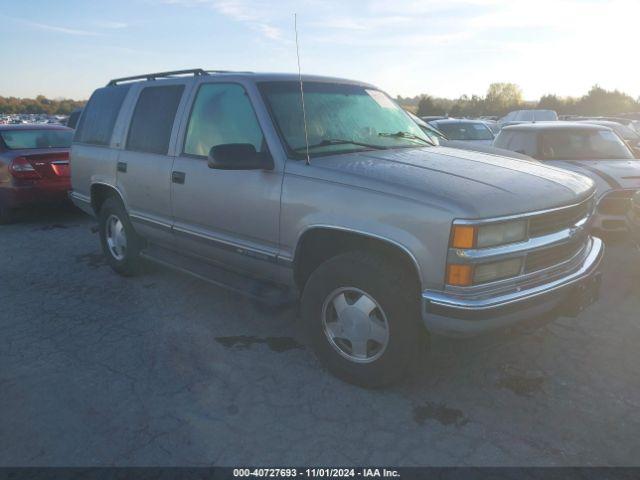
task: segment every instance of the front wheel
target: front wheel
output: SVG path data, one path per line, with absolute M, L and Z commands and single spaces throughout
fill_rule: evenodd
M 412 361 L 416 360 L 423 336 L 419 324 L 419 303 L 415 290 L 402 270 L 380 256 L 364 252 L 349 252 L 330 259 L 313 272 L 304 289 L 301 306 L 306 329 L 315 352 L 324 365 L 335 375 L 348 382 L 365 387 L 378 387 L 393 383 L 404 376 Z
M 134 230 L 124 207 L 118 199 L 111 197 L 106 200 L 100 209 L 99 218 L 99 232 L 103 252 L 110 266 L 118 273 L 125 276 L 133 275 L 139 270 L 141 241 Z

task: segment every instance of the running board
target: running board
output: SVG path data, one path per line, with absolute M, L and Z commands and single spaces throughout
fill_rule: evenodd
M 141 257 L 155 263 L 190 275 L 222 288 L 235 292 L 272 307 L 282 307 L 294 304 L 297 300 L 295 293 L 290 288 L 273 283 L 252 278 L 212 264 L 202 260 L 183 255 L 156 245 L 151 245 L 140 252 Z

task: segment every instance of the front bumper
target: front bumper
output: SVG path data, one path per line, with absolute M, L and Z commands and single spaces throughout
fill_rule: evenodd
M 423 291 L 422 296 L 422 314 L 424 323 L 430 332 L 450 336 L 470 336 L 509 326 L 559 308 L 559 314 L 573 316 L 596 300 L 600 286 L 600 266 L 604 253 L 604 244 L 600 239 L 593 237 L 589 249 L 579 264 L 561 276 L 529 288 L 515 288 L 512 292 L 478 298 L 466 298 L 436 291 Z

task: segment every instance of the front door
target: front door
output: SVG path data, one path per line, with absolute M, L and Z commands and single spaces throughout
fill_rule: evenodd
M 207 157 L 211 147 L 224 144 L 251 144 L 259 152 L 266 152 L 267 146 L 251 102 L 243 86 L 235 83 L 204 83 L 198 88 L 187 124 L 182 147 L 174 162 L 172 176 L 172 199 L 175 241 L 180 250 L 259 276 L 271 277 L 278 247 L 280 200 L 282 174 L 281 170 L 221 170 L 208 168 Z

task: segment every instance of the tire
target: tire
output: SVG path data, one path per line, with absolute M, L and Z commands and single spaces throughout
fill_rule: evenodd
M 332 374 L 347 382 L 366 388 L 383 387 L 404 378 L 410 365 L 418 358 L 424 337 L 419 320 L 420 310 L 415 286 L 408 282 L 406 273 L 396 266 L 384 260 L 381 256 L 365 252 L 349 252 L 332 258 L 319 266 L 310 276 L 304 288 L 301 303 L 301 313 L 309 340 L 318 358 Z M 344 309 L 339 317 L 337 305 Z M 384 332 L 386 326 L 386 344 Z M 348 337 L 355 339 L 355 344 Z
M 103 252 L 111 268 L 119 274 L 125 276 L 130 276 L 138 273 L 140 266 L 140 253 L 142 242 L 132 226 L 127 213 L 121 201 L 114 197 L 109 197 L 103 204 L 98 215 L 100 240 Z

